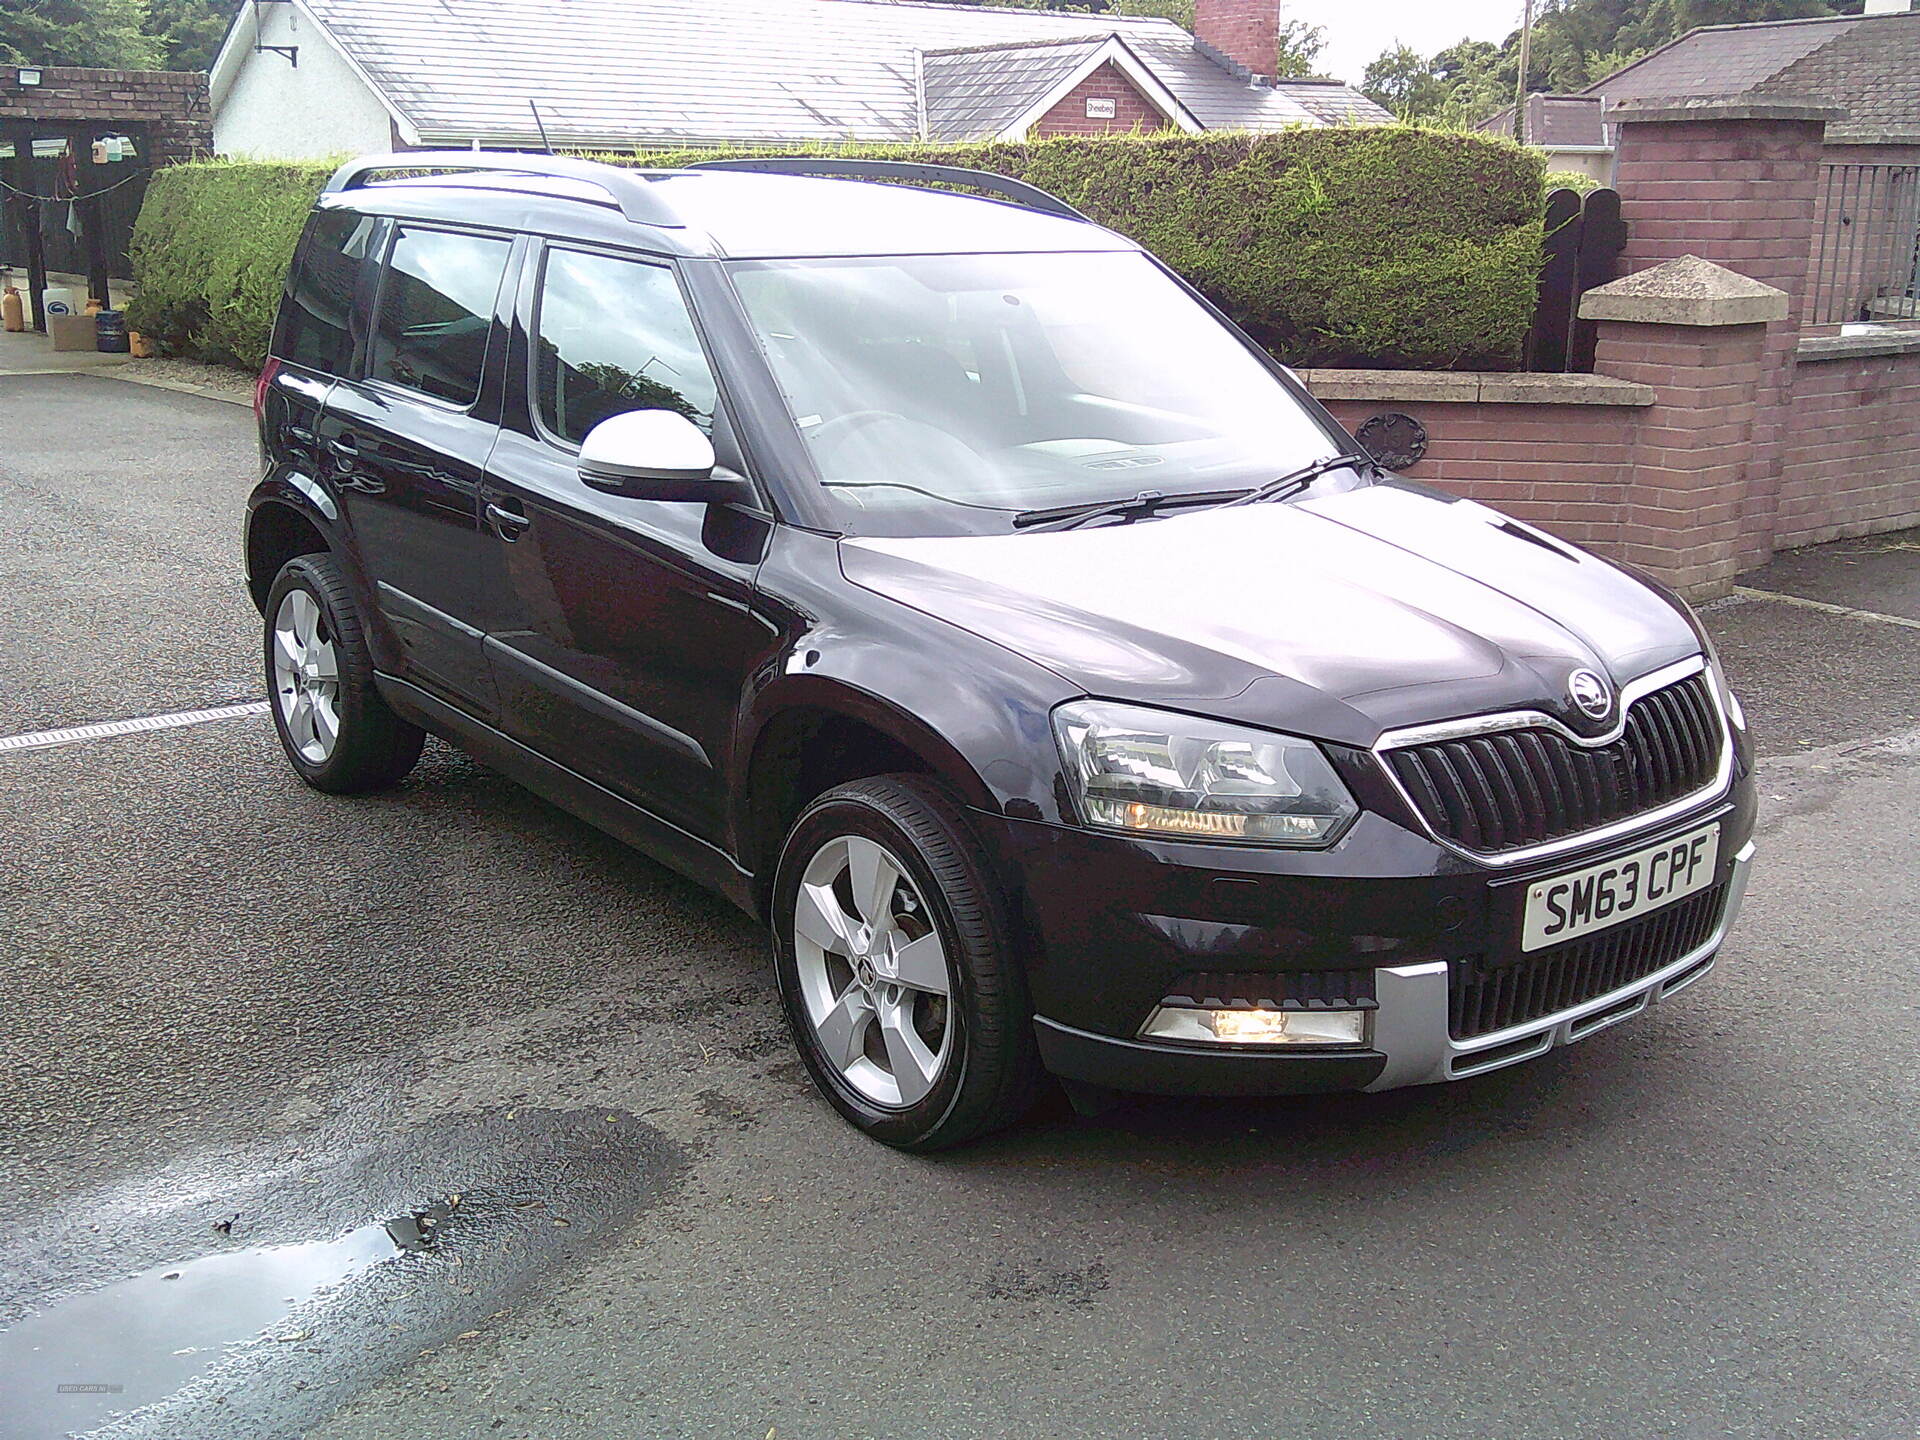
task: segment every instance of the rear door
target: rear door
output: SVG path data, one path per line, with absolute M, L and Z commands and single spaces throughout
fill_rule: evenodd
M 310 220 L 298 248 L 278 316 L 267 373 L 259 392 L 261 440 L 268 466 L 304 480 L 317 480 L 323 468 L 318 433 L 325 403 L 338 375 L 347 372 L 356 349 L 361 287 L 376 252 L 382 221 L 348 210 L 318 211 Z
M 498 429 L 497 401 L 482 403 L 483 381 L 505 347 L 497 312 L 516 243 L 503 235 L 393 221 L 362 365 L 331 390 L 320 426 L 322 460 L 340 500 L 381 616 L 400 650 L 400 677 L 477 715 L 491 715 L 495 707 L 478 624 L 488 557 L 477 507 L 480 483 Z

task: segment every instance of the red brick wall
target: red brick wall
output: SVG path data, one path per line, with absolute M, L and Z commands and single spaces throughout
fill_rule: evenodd
M 1194 29 L 1197 37 L 1255 74 L 1271 77 L 1277 70 L 1281 0 L 1196 0 Z
M 1784 548 L 1920 523 L 1920 353 L 1802 360 L 1795 373 L 1775 545 Z
M 1095 135 L 1111 132 L 1154 131 L 1168 126 L 1166 117 L 1151 105 L 1127 77 L 1109 62 L 1093 72 L 1030 128 L 1034 137 L 1065 135 Z M 1115 102 L 1115 116 L 1110 119 L 1089 119 L 1085 113 L 1088 98 L 1109 99 Z
M 207 75 L 195 72 L 128 71 L 55 67 L 43 68 L 40 86 L 20 87 L 15 66 L 0 66 L 0 119 L 45 120 L 57 128 L 64 121 L 78 128 L 145 125 L 149 136 L 154 163 L 170 163 L 211 154 L 212 134 Z
M 1413 415 L 1429 431 L 1428 455 L 1407 473 L 1409 478 L 1429 483 L 1490 505 L 1613 558 L 1624 558 L 1622 528 L 1626 508 L 1629 465 L 1639 410 L 1632 406 L 1335 400 L 1327 406 L 1351 432 L 1376 413 L 1397 412 Z
M 1753 434 L 1766 367 L 1764 326 L 1696 327 L 1602 322 L 1597 369 L 1654 388 L 1652 406 L 1336 399 L 1325 403 L 1350 432 L 1383 411 L 1411 414 L 1429 433 L 1429 452 L 1407 475 L 1488 504 L 1609 557 L 1646 568 L 1681 589 L 1702 595 L 1717 593 L 1743 567 Z M 1920 352 L 1866 355 L 1808 353 L 1797 360 L 1781 440 L 1783 464 L 1766 552 L 1920 524 Z M 1399 377 L 1380 371 L 1381 388 L 1389 392 Z M 1829 339 L 1819 345 L 1840 349 L 1850 342 Z
M 1812 241 L 1824 177 L 1821 123 L 1782 115 L 1628 120 L 1622 127 L 1619 187 L 1630 236 L 1624 262 L 1631 272 L 1691 253 L 1786 293 L 1792 319 L 1761 326 L 1601 321 L 1595 373 L 1647 387 L 1655 402 L 1644 406 L 1337 400 L 1329 407 L 1351 430 L 1382 410 L 1411 413 L 1429 429 L 1430 451 L 1408 474 L 1494 505 L 1701 596 L 1722 592 L 1739 571 L 1764 563 L 1777 549 L 1920 523 L 1920 355 L 1897 339 L 1817 338 L 1800 344 Z M 1382 376 L 1382 393 L 1419 388 L 1419 381 Z

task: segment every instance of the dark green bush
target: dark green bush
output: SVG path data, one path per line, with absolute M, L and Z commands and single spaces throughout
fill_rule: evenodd
M 1536 154 L 1492 137 L 1400 127 L 1300 130 L 1257 138 L 1235 134 L 1061 138 L 1033 142 L 837 149 L 832 155 L 932 161 L 1016 176 L 1049 190 L 1155 252 L 1283 359 L 1293 364 L 1478 369 L 1514 367 L 1533 311 L 1541 249 L 1542 163 Z M 175 168 L 156 177 L 136 230 L 134 325 L 178 353 L 254 365 L 264 352 L 280 283 L 301 219 L 328 172 L 320 165 L 213 162 Z M 732 153 L 701 150 L 596 157 L 628 165 L 673 167 Z
M 1496 137 L 1406 127 L 1304 129 L 1256 138 L 1242 134 L 1119 136 L 945 146 L 892 146 L 830 152 L 845 158 L 889 158 L 959 165 L 1021 178 L 1048 190 L 1160 256 L 1283 360 L 1293 364 L 1482 369 L 1515 367 L 1534 308 L 1541 252 L 1543 165 L 1538 155 Z M 711 150 L 596 157 L 619 163 L 668 168 L 720 157 Z
M 136 290 L 127 312 L 130 327 L 154 338 L 163 352 L 256 369 L 264 359 L 285 274 L 307 213 L 334 166 L 330 163 L 207 161 L 161 169 L 152 179 L 133 234 L 132 257 Z

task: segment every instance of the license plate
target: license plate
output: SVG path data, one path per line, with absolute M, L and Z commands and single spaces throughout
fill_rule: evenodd
M 1528 888 L 1521 950 L 1530 951 L 1575 939 L 1654 911 L 1709 886 L 1715 877 L 1719 834 L 1717 823 L 1633 853 L 1535 883 Z

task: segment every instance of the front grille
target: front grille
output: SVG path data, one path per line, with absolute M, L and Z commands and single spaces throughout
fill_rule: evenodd
M 1495 854 L 1583 833 L 1654 809 L 1704 788 L 1716 774 L 1723 746 L 1722 724 L 1703 671 L 1638 699 L 1629 709 L 1623 735 L 1611 744 L 1587 748 L 1552 730 L 1539 726 L 1386 750 L 1385 760 L 1433 832 L 1475 852 Z
M 1727 887 L 1723 884 L 1684 899 L 1640 919 L 1559 946 L 1527 954 L 1496 958 L 1473 956 L 1453 961 L 1450 988 L 1450 1032 L 1455 1040 L 1465 1040 L 1545 1017 L 1634 984 L 1704 945 L 1712 935 L 1723 908 Z

